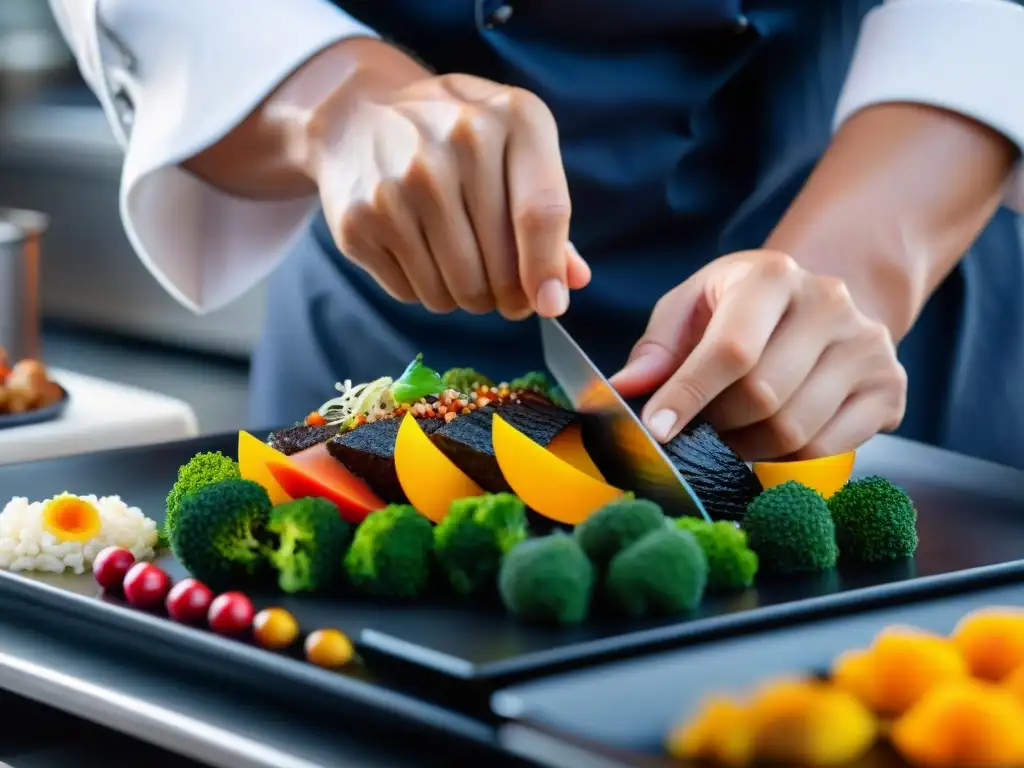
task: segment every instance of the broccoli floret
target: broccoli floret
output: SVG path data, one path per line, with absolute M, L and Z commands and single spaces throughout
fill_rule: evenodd
M 348 580 L 356 590 L 365 594 L 385 598 L 410 599 L 421 595 L 429 584 L 433 543 L 433 525 L 410 505 L 391 504 L 368 515 L 357 528 L 351 545 L 343 561 Z
M 918 545 L 915 507 L 906 492 L 882 477 L 873 476 L 849 482 L 829 499 L 828 504 L 835 526 L 837 543 L 843 555 L 862 562 L 869 563 L 905 558 L 914 555 Z
M 504 604 L 511 613 L 528 622 L 570 625 L 583 621 L 588 615 L 596 576 L 594 567 L 573 536 L 558 532 L 549 535 L 525 541 L 514 548 L 503 558 L 499 573 L 499 590 Z
M 475 388 L 484 386 L 491 387 L 495 386 L 495 382 L 489 377 L 471 368 L 451 368 L 442 375 L 442 381 L 445 389 L 453 389 L 464 394 L 472 393 Z
M 164 544 L 170 543 L 173 530 L 178 519 L 181 502 L 185 496 L 207 485 L 224 480 L 241 477 L 237 462 L 219 452 L 204 452 L 196 455 L 179 468 L 177 478 L 166 498 L 166 510 L 160 538 Z
M 666 524 L 666 518 L 660 506 L 650 501 L 627 498 L 611 502 L 590 515 L 585 521 L 576 526 L 574 533 L 583 550 L 599 569 L 604 569 L 612 558 L 620 551 L 651 531 L 664 528 Z
M 276 541 L 267 551 L 268 558 L 278 573 L 278 585 L 286 593 L 309 592 L 327 588 L 335 584 L 343 573 L 342 565 L 344 556 L 352 537 L 352 527 L 339 516 L 336 506 L 324 498 L 309 497 L 281 504 L 272 509 L 267 529 L 276 536 Z
M 609 564 L 606 582 L 606 589 L 610 604 L 619 611 L 631 617 L 638 617 L 648 614 L 670 614 L 692 610 L 698 606 L 706 588 L 708 576 L 708 562 L 697 540 L 690 532 L 671 527 L 662 526 L 661 530 L 651 531 L 614 556 Z
M 708 522 L 704 520 L 687 516 L 673 521 L 678 529 L 688 531 L 693 534 L 704 553 L 709 566 L 708 585 L 709 589 L 721 591 L 747 588 L 752 585 L 759 566 L 758 555 L 748 547 L 746 533 L 730 521 Z
M 447 515 L 433 530 L 435 558 L 439 569 L 455 592 L 461 595 L 471 595 L 494 589 L 502 556 L 526 538 L 526 507 L 519 498 L 509 493 L 498 493 L 466 498 L 453 502 Z
M 260 484 L 234 477 L 207 485 L 185 496 L 179 507 L 177 524 L 173 529 L 171 542 L 174 553 L 183 566 L 196 578 L 216 590 L 232 587 L 260 573 L 267 563 L 262 548 L 265 543 L 266 527 L 271 511 L 271 502 L 265 489 Z
M 761 492 L 749 505 L 742 523 L 750 548 L 757 553 L 763 570 L 782 574 L 825 570 L 835 566 L 838 555 L 835 527 L 825 499 L 816 491 L 795 481 L 788 481 Z

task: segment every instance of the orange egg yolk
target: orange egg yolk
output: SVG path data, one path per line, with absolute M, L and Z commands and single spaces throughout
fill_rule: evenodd
M 91 503 L 72 495 L 62 495 L 54 498 L 45 503 L 43 511 L 43 528 L 60 541 L 87 541 L 93 538 L 100 532 L 101 522 L 97 508 Z

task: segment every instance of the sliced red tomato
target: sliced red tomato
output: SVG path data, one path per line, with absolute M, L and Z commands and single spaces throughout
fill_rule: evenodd
M 306 497 L 323 497 L 336 505 L 342 518 L 353 523 L 360 523 L 370 512 L 384 507 L 385 503 L 368 487 L 364 481 L 349 471 L 328 452 L 325 444 L 320 444 L 289 456 L 287 462 L 267 462 L 267 468 L 276 481 L 289 496 L 295 499 Z

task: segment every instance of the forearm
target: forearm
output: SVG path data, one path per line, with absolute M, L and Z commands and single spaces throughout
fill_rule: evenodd
M 986 126 L 951 112 L 914 104 L 889 103 L 870 107 L 855 114 L 837 131 L 831 146 L 765 246 L 787 252 L 809 270 L 843 277 L 863 311 L 886 323 L 897 340 L 907 333 L 928 297 L 954 267 L 1000 204 L 1003 188 L 1018 153 L 1013 143 Z
M 415 61 L 389 45 L 370 38 L 350 38 L 334 45 L 316 55 L 298 69 L 245 119 L 220 141 L 183 163 L 185 168 L 215 187 L 243 198 L 277 200 L 306 196 L 316 191 L 313 156 L 315 139 L 325 130 L 319 123 L 326 111 L 339 120 L 362 99 L 382 90 L 399 88 L 430 74 Z

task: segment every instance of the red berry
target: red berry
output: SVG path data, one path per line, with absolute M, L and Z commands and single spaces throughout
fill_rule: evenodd
M 171 618 L 182 623 L 195 624 L 201 622 L 206 616 L 213 599 L 213 593 L 206 585 L 193 578 L 187 578 L 173 586 L 167 595 L 165 603 L 168 612 Z
M 135 562 L 135 556 L 128 550 L 123 548 L 111 546 L 104 549 L 95 557 L 93 564 L 94 577 L 104 590 L 117 590 L 122 587 L 126 574 Z
M 124 595 L 129 603 L 134 607 L 146 609 L 154 608 L 163 602 L 171 586 L 170 577 L 161 569 L 150 563 L 141 562 L 135 564 L 126 574 L 123 584 Z
M 211 604 L 208 615 L 208 621 L 210 626 L 214 631 L 222 634 L 235 636 L 243 634 L 250 628 L 254 615 L 254 608 L 248 597 L 240 592 L 226 592 L 215 598 Z

